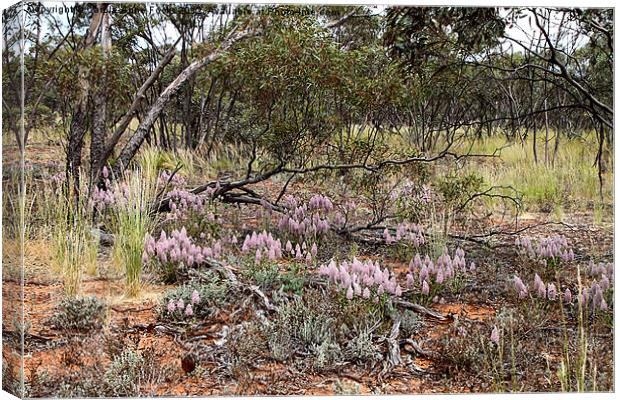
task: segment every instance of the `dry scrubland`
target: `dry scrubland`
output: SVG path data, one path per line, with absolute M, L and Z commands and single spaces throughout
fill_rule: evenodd
M 284 395 L 500 392 L 613 391 L 613 144 L 614 10 L 540 7 L 377 7 L 370 6 L 166 4 L 79 3 L 61 14 L 57 8 L 24 2 L 3 12 L 3 255 L 3 389 L 28 397 L 148 396 L 279 394 Z
M 607 168 L 600 198 L 593 146 L 588 140 L 566 142 L 560 147 L 553 166 L 532 161 L 531 142 L 507 144 L 500 137 L 460 144 L 478 154 L 489 154 L 502 146 L 499 156 L 448 160 L 383 175 L 374 180 L 359 172 L 308 174 L 293 182 L 275 206 L 266 204 L 230 205 L 210 196 L 222 182 L 244 175 L 246 163 L 237 147 L 221 147 L 206 158 L 200 151 L 171 153 L 147 147 L 141 151 L 136 168 L 110 183 L 109 188 L 75 200 L 63 197 L 59 144 L 33 140 L 27 148 L 26 203 L 15 203 L 15 193 L 5 189 L 4 207 L 25 210 L 25 231 L 4 216 L 4 308 L 15 306 L 19 290 L 19 242 L 11 238 L 25 234 L 25 322 L 4 320 L 5 340 L 17 340 L 21 329 L 25 335 L 24 376 L 27 396 L 129 396 L 148 395 L 398 393 L 506 391 L 613 390 L 613 260 L 612 167 Z M 285 181 L 278 176 L 249 188 L 275 203 Z M 20 372 L 15 362 L 4 362 L 4 388 L 16 391 Z M 149 213 L 147 206 L 158 192 L 171 201 L 161 213 Z M 5 175 L 14 171 L 14 146 L 4 145 Z M 345 230 L 372 221 L 378 209 L 386 218 L 367 231 Z M 196 195 L 188 190 L 213 179 L 213 189 Z M 97 219 L 86 218 L 95 207 Z

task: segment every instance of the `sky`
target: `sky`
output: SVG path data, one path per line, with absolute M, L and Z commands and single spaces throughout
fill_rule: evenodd
M 75 2 L 65 1 L 52 1 L 46 0 L 42 2 L 44 6 L 53 12 L 62 28 L 68 26 L 67 10 L 70 16 L 71 14 L 70 8 L 76 4 Z M 511 37 L 519 41 L 527 43 L 532 35 L 538 36 L 537 30 L 535 26 L 531 26 L 527 19 L 523 19 L 518 21 L 516 26 L 509 28 L 506 32 L 507 36 Z M 171 23 L 167 23 L 163 30 L 154 30 L 155 39 L 160 43 L 172 43 L 178 37 L 178 33 Z M 580 46 L 586 43 L 587 38 L 583 37 L 578 41 L 573 41 L 569 38 L 565 38 L 565 45 L 573 45 Z M 505 50 L 521 50 L 506 40 L 502 46 Z M 383 5 L 374 5 L 375 13 L 383 13 L 388 6 Z M 213 15 L 207 19 L 206 23 L 211 24 L 215 20 L 224 17 L 221 15 Z M 43 36 L 51 32 L 49 26 L 43 26 Z M 156 10 L 156 3 L 145 2 L 150 5 L 149 10 Z M 373 4 L 372 2 L 361 0 L 356 0 L 355 3 L 364 3 Z M 289 3 L 304 3 L 298 0 L 288 0 Z M 552 33 L 557 33 L 557 29 L 552 26 L 550 29 Z M 559 18 L 555 18 L 551 21 L 559 22 Z M 502 9 L 501 13 L 506 14 L 508 11 Z M 407 2 L 400 1 L 399 3 L 411 3 L 411 1 Z M 444 3 L 448 3 L 450 0 L 445 0 Z M 232 3 L 231 8 L 236 7 Z M 424 3 L 429 3 L 432 1 L 427 1 Z M 317 3 L 315 0 L 310 2 Z M 50 28 L 56 30 L 58 29 Z

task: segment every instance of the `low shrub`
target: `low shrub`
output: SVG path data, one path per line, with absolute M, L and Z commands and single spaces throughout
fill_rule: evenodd
M 345 349 L 345 356 L 350 360 L 364 363 L 374 361 L 378 361 L 383 358 L 377 345 L 373 341 L 373 331 L 370 327 L 366 327 L 356 334 L 348 343 Z
M 285 361 L 299 351 L 314 353 L 322 358 L 319 365 L 324 363 L 329 358 L 324 354 L 320 354 L 321 350 L 335 347 L 331 344 L 336 343 L 337 325 L 335 319 L 328 315 L 310 307 L 302 301 L 298 299 L 285 303 L 281 306 L 275 319 L 271 324 L 267 333 L 269 347 L 273 357 L 280 361 Z
M 137 397 L 140 393 L 139 388 L 140 382 L 140 378 L 145 360 L 141 355 L 129 349 L 125 349 L 121 354 L 114 358 L 106 370 L 103 377 L 105 386 L 107 387 L 111 395 L 117 397 Z
M 207 318 L 212 312 L 212 307 L 219 305 L 225 299 L 229 286 L 228 282 L 220 279 L 214 274 L 209 274 L 211 279 L 207 282 L 194 280 L 183 285 L 170 290 L 164 295 L 160 304 L 160 318 L 178 321 Z
M 84 297 L 80 298 L 64 298 L 56 308 L 56 313 L 51 320 L 52 324 L 58 329 L 85 333 L 91 331 L 101 329 L 104 323 L 106 312 L 106 307 L 104 303 L 95 297 Z

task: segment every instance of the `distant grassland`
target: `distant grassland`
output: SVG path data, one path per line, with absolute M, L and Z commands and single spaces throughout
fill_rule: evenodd
M 472 158 L 467 160 L 461 173 L 475 173 L 484 177 L 486 185 L 512 186 L 523 194 L 523 206 L 526 211 L 548 211 L 593 210 L 597 212 L 613 203 L 613 148 L 606 149 L 606 171 L 603 176 L 603 202 L 600 198 L 598 172 L 594 164 L 598 147 L 596 137 L 592 134 L 573 139 L 561 138 L 555 162 L 544 163 L 544 136 L 538 139 L 538 163 L 534 162 L 531 136 L 524 142 L 508 142 L 503 134 L 472 141 L 466 141 L 454 146 L 453 150 L 458 153 L 491 154 L 497 149 L 501 149 L 497 158 Z M 140 152 L 157 151 L 162 167 L 172 170 L 179 165 L 183 167 L 179 173 L 196 182 L 217 176 L 220 171 L 232 171 L 241 164 L 246 164 L 241 146 L 232 144 L 217 143 L 211 153 L 207 157 L 202 148 L 197 151 L 180 149 L 176 151 L 154 149 L 147 146 Z M 63 135 L 51 128 L 45 131 L 32 130 L 26 157 L 30 161 L 45 161 L 62 159 L 62 148 L 59 144 Z M 383 143 L 393 149 L 399 148 L 406 152 L 410 145 L 403 130 L 402 135 L 386 134 L 380 136 Z M 4 135 L 3 142 L 7 146 L 3 155 L 6 162 L 14 158 L 14 138 Z M 360 141 L 369 141 L 370 131 L 365 129 L 353 131 L 353 137 Z M 550 132 L 549 159 L 553 156 L 555 132 Z M 435 168 L 435 174 L 442 174 L 443 168 Z M 338 135 L 333 135 L 332 141 L 337 143 Z M 315 160 L 323 162 L 336 162 L 333 160 Z M 442 147 L 442 143 L 437 143 L 438 152 Z M 260 156 L 257 164 L 263 164 Z
M 606 160 L 606 172 L 603 176 L 603 204 L 600 198 L 598 171 L 595 165 L 597 142 L 593 134 L 585 138 L 568 140 L 564 137 L 560 143 L 554 165 L 549 161 L 545 166 L 544 157 L 544 139 L 538 142 L 538 164 L 534 161 L 531 138 L 525 142 L 507 143 L 506 138 L 498 136 L 472 142 L 471 153 L 490 154 L 496 149 L 501 149 L 500 156 L 496 159 L 489 159 L 479 163 L 469 163 L 465 168 L 481 175 L 489 185 L 511 185 L 523 194 L 524 209 L 531 211 L 566 209 L 596 209 L 613 202 L 613 151 L 609 151 Z M 552 141 L 549 145 L 549 160 L 552 156 L 554 144 Z
M 570 140 L 562 135 L 554 162 L 552 163 L 556 132 L 550 131 L 548 149 L 548 161 L 546 165 L 544 152 L 545 140 L 539 135 L 537 143 L 538 162 L 535 162 L 532 148 L 533 140 L 530 136 L 524 141 L 510 142 L 504 135 L 500 134 L 478 140 L 465 140 L 453 146 L 451 150 L 459 154 L 492 154 L 497 150 L 497 157 L 468 158 L 460 174 L 474 173 L 483 177 L 488 186 L 512 186 L 523 195 L 523 207 L 525 211 L 555 211 L 560 213 L 564 211 L 593 210 L 597 212 L 613 203 L 613 149 L 606 147 L 606 171 L 603 175 L 603 200 L 601 201 L 597 166 L 595 165 L 598 143 L 594 133 Z M 383 142 L 392 148 L 408 149 L 410 145 L 403 130 L 402 135 L 388 135 L 384 137 Z M 437 145 L 435 153 L 444 148 L 445 141 L 442 137 Z M 435 174 L 445 173 L 444 166 L 434 168 Z M 363 140 L 368 140 L 368 132 L 361 132 L 358 137 Z M 495 202 L 491 201 L 488 205 L 492 206 Z

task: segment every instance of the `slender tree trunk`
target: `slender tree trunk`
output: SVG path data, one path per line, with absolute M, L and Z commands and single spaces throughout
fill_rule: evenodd
M 87 72 L 85 67 L 81 67 L 78 71 L 78 79 L 80 88 L 69 128 L 66 152 L 66 168 L 67 174 L 73 177 L 74 192 L 77 196 L 79 193 L 80 180 L 79 176 L 82 162 L 82 151 L 84 143 L 84 138 L 87 131 L 90 85 L 86 77 Z M 89 29 L 85 37 L 83 47 L 84 49 L 90 47 L 95 41 L 101 24 L 103 13 L 98 12 L 94 12 L 90 22 Z
M 125 146 L 119 155 L 118 161 L 115 165 L 114 171 L 118 177 L 121 171 L 125 169 L 129 163 L 134 157 L 150 129 L 157 119 L 165 107 L 186 81 L 197 73 L 201 69 L 210 64 L 221 56 L 230 48 L 235 44 L 245 38 L 256 35 L 260 32 L 256 29 L 246 29 L 246 30 L 235 32 L 229 35 L 218 48 L 211 52 L 208 56 L 193 62 L 176 77 L 160 95 Z
M 109 28 L 110 24 L 110 15 L 105 10 L 106 5 L 99 5 L 99 12 L 103 13 L 101 24 L 101 36 L 100 41 L 102 53 L 102 58 L 103 68 L 98 87 L 93 99 L 94 112 L 93 119 L 93 127 L 91 136 L 90 151 L 91 170 L 90 171 L 91 185 L 95 184 L 96 180 L 99 175 L 99 171 L 103 166 L 102 164 L 105 151 L 105 145 L 107 138 L 107 71 L 106 64 L 111 48 L 111 40 Z
M 536 121 L 534 121 L 533 128 L 533 142 L 532 144 L 533 156 L 535 164 L 539 163 L 538 162 L 537 145 L 537 126 Z
M 549 139 L 549 129 L 548 116 L 548 112 L 546 111 L 547 107 L 547 100 L 545 96 L 544 104 L 545 110 L 544 114 L 545 124 L 545 141 L 544 156 L 545 166 L 549 166 L 549 153 L 548 149 Z M 546 92 L 545 95 L 546 97 Z

